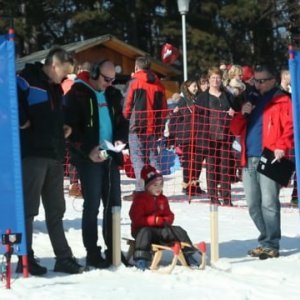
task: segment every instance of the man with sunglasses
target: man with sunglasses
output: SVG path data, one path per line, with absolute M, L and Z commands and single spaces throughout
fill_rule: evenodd
M 126 142 L 128 134 L 128 125 L 122 114 L 121 102 L 122 98 L 121 92 L 112 86 L 115 76 L 115 66 L 110 60 L 103 60 L 92 65 L 89 76 L 81 77 L 81 79 L 76 79 L 71 89 L 66 96 L 65 118 L 67 123 L 73 129 L 70 138 L 70 145 L 71 161 L 76 167 L 78 171 L 84 199 L 82 221 L 82 230 L 83 244 L 87 251 L 86 266 L 100 269 L 109 267 L 112 263 L 112 206 L 121 206 L 121 198 L 119 166 L 122 162 L 122 154 L 108 151 L 105 141 L 115 144 Z M 101 253 L 101 248 L 98 244 L 98 216 L 101 199 L 103 204 L 103 212 L 102 233 L 107 248 L 104 259 Z
M 257 171 L 257 167 L 264 147 L 268 148 L 274 152 L 275 158 L 279 160 L 284 157 L 293 146 L 292 104 L 289 95 L 281 91 L 277 83 L 275 70 L 270 65 L 260 65 L 255 68 L 254 77 L 255 86 L 257 93 L 252 93 L 250 98 L 242 106 L 241 112 L 234 117 L 231 123 L 231 130 L 236 136 L 240 136 L 242 148 L 241 159 L 241 164 L 243 167 L 243 181 L 249 213 L 260 234 L 258 238 L 259 246 L 248 251 L 248 255 L 262 259 L 279 257 L 279 252 L 281 235 L 279 194 L 280 188 L 279 184 Z

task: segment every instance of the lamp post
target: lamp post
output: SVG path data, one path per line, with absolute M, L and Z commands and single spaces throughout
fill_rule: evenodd
M 188 80 L 187 79 L 187 58 L 186 39 L 186 19 L 185 17 L 189 10 L 189 4 L 190 0 L 177 0 L 178 8 L 179 11 L 182 17 L 182 33 L 183 51 L 183 63 L 184 77 L 184 81 Z

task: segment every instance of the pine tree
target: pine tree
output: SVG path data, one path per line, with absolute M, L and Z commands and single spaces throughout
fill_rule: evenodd
M 90 38 L 109 33 L 147 52 L 154 57 L 159 59 L 162 45 L 167 42 L 171 43 L 182 51 L 182 38 L 181 19 L 176 0 L 84 0 L 0 0 L 0 30 L 5 33 L 12 22 L 16 32 L 17 50 L 18 55 L 25 55 L 35 51 L 47 48 L 54 44 L 64 44 Z M 291 27 L 294 35 L 300 30 L 300 15 L 299 0 L 191 0 L 189 12 L 186 16 L 187 28 L 187 55 L 189 76 L 204 72 L 207 68 L 224 60 L 229 63 L 248 64 L 253 64 L 264 61 L 269 61 L 279 66 L 287 62 L 288 28 Z M 182 55 L 177 62 L 177 67 L 182 69 Z

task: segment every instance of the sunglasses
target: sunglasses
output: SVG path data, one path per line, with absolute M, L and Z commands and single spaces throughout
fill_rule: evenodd
M 262 84 L 263 84 L 268 81 L 274 79 L 273 77 L 269 77 L 271 78 L 259 79 L 254 79 L 256 78 L 253 79 L 255 83 Z
M 105 74 L 100 73 L 100 74 L 103 78 L 106 83 L 110 83 L 114 82 L 115 78 L 113 78 L 103 75 Z

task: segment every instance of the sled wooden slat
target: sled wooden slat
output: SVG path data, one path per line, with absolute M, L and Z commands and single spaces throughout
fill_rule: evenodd
M 156 244 L 152 244 L 152 251 L 154 252 L 154 256 L 150 267 L 151 270 L 157 270 L 158 268 L 159 263 L 162 257 L 163 251 L 166 250 L 173 252 L 171 246 L 160 245 Z M 178 255 L 178 261 L 180 262 L 182 266 L 188 266 L 188 265 L 182 251 L 183 248 L 188 246 L 189 245 L 185 243 L 181 243 L 181 249 Z
M 155 270 L 157 269 L 162 257 L 163 251 L 167 250 L 172 252 L 172 250 L 171 246 L 155 244 L 152 244 L 151 247 L 153 253 L 154 253 L 151 264 L 150 268 L 151 270 Z M 127 252 L 126 259 L 129 261 L 133 255 L 135 246 L 135 240 L 126 238 L 123 238 L 126 242 L 129 247 Z M 182 242 L 181 245 L 181 249 L 178 255 L 178 259 L 182 266 L 188 266 L 188 265 L 184 256 L 182 252 L 182 249 L 186 247 L 187 247 L 191 246 L 187 243 Z

